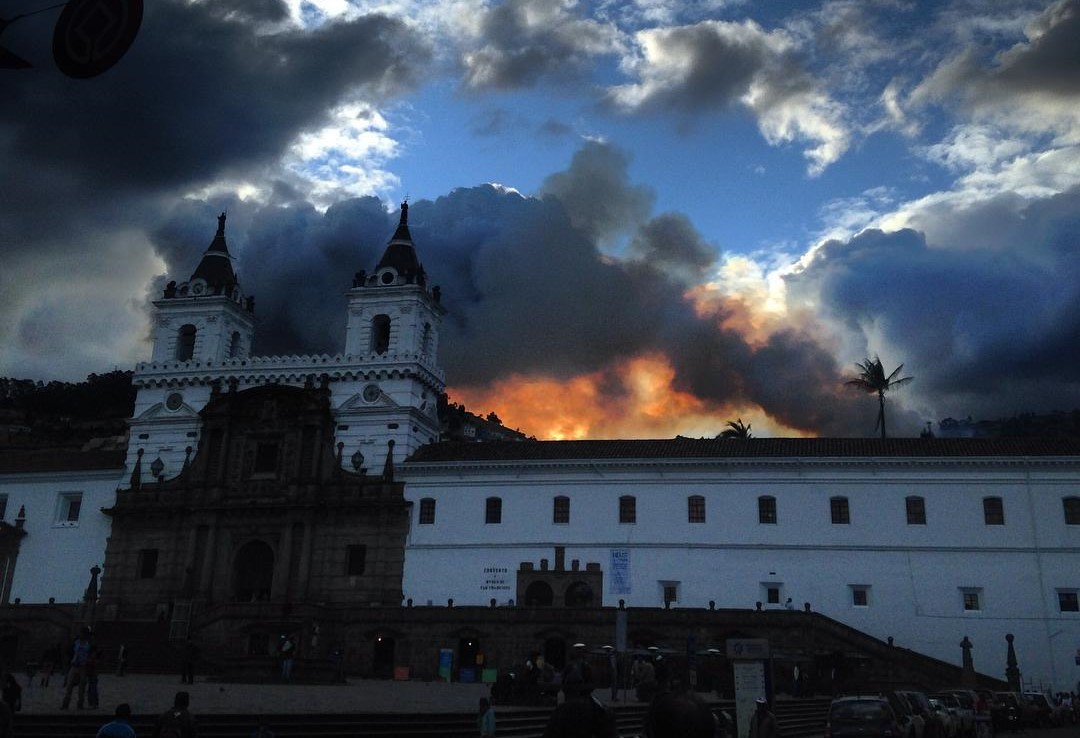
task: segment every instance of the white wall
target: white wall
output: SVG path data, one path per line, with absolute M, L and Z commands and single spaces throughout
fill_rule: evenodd
M 1064 472 L 1055 467 L 950 463 L 912 466 L 853 464 L 849 466 L 763 464 L 738 468 L 700 465 L 630 466 L 601 462 L 590 466 L 546 464 L 405 465 L 406 497 L 413 502 L 413 519 L 406 550 L 404 592 L 417 603 L 486 604 L 493 596 L 502 603 L 514 596 L 517 569 L 522 561 L 554 560 L 554 546 L 566 546 L 565 561 L 599 562 L 605 573 L 604 605 L 662 606 L 662 581 L 679 581 L 679 607 L 751 607 L 764 597 L 764 583 L 780 584 L 781 595 L 873 635 L 958 664 L 962 637 L 971 637 L 976 669 L 1004 677 L 1007 632 L 1014 633 L 1024 678 L 1064 688 L 1075 687 L 1080 671 L 1073 661 L 1080 646 L 1080 614 L 1059 612 L 1057 588 L 1080 589 L 1080 526 L 1065 525 L 1061 498 L 1080 489 L 1080 466 Z M 613 548 L 630 551 L 630 593 L 611 593 L 610 556 Z M 982 498 L 991 495 L 1004 499 L 1005 526 L 985 525 Z M 905 503 L 908 494 L 925 498 L 927 525 L 907 525 Z M 831 524 L 829 497 L 847 496 L 851 513 L 850 525 Z M 775 496 L 778 512 L 776 525 L 758 524 L 758 496 Z M 637 524 L 618 523 L 618 497 L 627 494 L 637 497 Z M 696 494 L 706 498 L 706 524 L 687 523 L 687 497 Z M 561 494 L 571 498 L 570 524 L 552 523 L 552 498 Z M 502 497 L 502 524 L 484 524 L 485 499 L 490 496 Z M 436 524 L 418 525 L 420 498 L 436 498 Z M 492 591 L 486 569 L 506 568 L 509 591 Z M 961 588 L 981 588 L 981 610 L 964 611 Z M 854 607 L 850 585 L 870 586 L 869 606 Z
M 25 603 L 46 603 L 51 596 L 61 603 L 80 602 L 90 578 L 89 570 L 93 565 L 103 566 L 106 543 L 111 521 L 100 509 L 114 505 L 116 489 L 120 481 L 120 470 L 83 472 L 60 472 L 0 475 L 0 493 L 9 495 L 5 521 L 13 525 L 21 505 L 26 509 L 25 536 L 21 541 L 10 597 L 11 603 L 18 597 Z M 79 520 L 74 524 L 58 522 L 59 495 L 68 492 L 82 492 Z

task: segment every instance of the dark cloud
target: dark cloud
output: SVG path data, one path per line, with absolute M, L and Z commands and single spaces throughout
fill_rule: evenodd
M 905 371 L 917 379 L 904 393 L 913 400 L 904 404 L 929 409 L 933 417 L 995 418 L 1026 411 L 1037 412 L 1080 407 L 1080 376 L 1075 372 L 1080 356 L 1080 260 L 1080 190 L 1075 190 L 1010 211 L 1000 202 L 985 206 L 1011 243 L 964 241 L 961 228 L 940 228 L 954 241 L 929 244 L 921 233 L 909 230 L 895 232 L 867 231 L 848 241 L 826 243 L 805 271 L 788 279 L 793 295 L 803 291 L 818 295 L 825 313 L 857 335 L 873 336 L 894 348 L 895 356 L 882 356 L 887 365 L 905 364 Z
M 554 196 L 562 203 L 570 217 L 572 224 L 590 237 L 603 241 L 616 235 L 630 231 L 647 218 L 656 196 L 648 187 L 630 185 L 628 179 L 629 158 L 622 150 L 597 142 L 587 142 L 574 156 L 568 170 L 547 176 L 540 189 L 540 194 Z
M 538 127 L 538 132 L 547 136 L 558 137 L 570 136 L 574 134 L 574 128 L 568 124 L 554 119 L 548 119 Z
M 680 213 L 666 213 L 650 220 L 641 227 L 630 243 L 630 254 L 642 260 L 688 284 L 698 284 L 706 275 L 706 271 L 717 259 L 719 251 L 704 240 L 686 216 Z
M 497 136 L 515 133 L 523 130 L 529 125 L 523 117 L 503 108 L 487 110 L 473 117 L 470 121 L 470 129 L 473 134 L 479 136 Z
M 597 54 L 614 52 L 615 48 L 615 31 L 599 23 L 572 15 L 560 0 L 509 0 L 486 9 L 481 21 L 481 35 L 484 45 L 464 54 L 465 86 L 474 89 L 512 89 L 532 86 L 545 77 L 567 80 L 585 75 L 591 57 Z

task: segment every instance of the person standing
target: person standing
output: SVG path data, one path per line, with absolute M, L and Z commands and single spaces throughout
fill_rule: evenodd
M 2 691 L 2 700 L 8 707 L 12 714 L 21 710 L 21 694 L 22 690 L 17 681 L 12 673 L 9 673 L 5 676 Z
M 65 710 L 69 708 L 72 692 L 78 687 L 77 709 L 83 709 L 86 691 L 86 664 L 89 657 L 91 646 L 91 630 L 85 626 L 81 631 L 79 637 L 74 641 L 72 649 L 71 665 L 67 676 L 65 694 L 60 709 Z
M 126 644 L 120 644 L 118 654 L 116 676 L 121 677 L 125 676 L 127 661 L 127 651 Z
M 99 646 L 91 642 L 91 646 L 86 663 L 86 671 L 87 693 L 86 697 L 88 709 L 97 709 L 99 705 L 98 678 L 98 671 L 101 654 Z
M 199 649 L 189 636 L 186 640 L 183 647 L 181 683 L 190 684 L 194 684 L 194 673 L 199 654 Z
M 281 679 L 287 682 L 291 681 L 291 678 L 295 655 L 295 643 L 291 634 L 285 636 L 279 647 L 279 654 L 281 661 Z
M 119 703 L 115 709 L 114 718 L 111 722 L 107 723 L 100 728 L 96 735 L 96 738 L 136 738 L 136 733 L 130 724 L 131 710 L 130 705 L 126 703 Z
M 154 729 L 153 738 L 197 738 L 197 728 L 195 720 L 189 711 L 190 697 L 189 693 L 185 691 L 180 691 L 175 694 L 173 707 L 163 713 L 158 719 Z
M 496 732 L 496 719 L 495 712 L 490 702 L 487 698 L 480 698 L 479 702 L 478 725 L 479 735 L 483 738 L 489 738 L 495 736 Z
M 777 738 L 778 734 L 777 724 L 774 716 L 768 708 L 768 700 L 764 697 L 760 697 L 756 699 L 756 708 L 755 713 L 751 716 L 749 730 L 749 738 Z

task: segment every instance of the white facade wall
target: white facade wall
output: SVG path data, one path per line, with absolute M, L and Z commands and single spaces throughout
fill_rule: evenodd
M 21 474 L 0 474 L 0 492 L 8 497 L 4 521 L 13 525 L 21 506 L 25 506 L 25 536 L 21 541 L 9 599 L 12 603 L 17 597 L 26 604 L 46 603 L 51 598 L 60 603 L 80 602 L 90 579 L 89 569 L 94 565 L 103 566 L 111 521 L 101 510 L 115 504 L 115 492 L 120 481 L 120 469 L 98 471 L 25 473 Z M 71 522 L 64 520 L 61 496 L 76 493 L 81 494 L 79 520 Z
M 514 598 L 519 563 L 547 558 L 554 567 L 554 546 L 565 546 L 565 561 L 599 562 L 605 574 L 604 605 L 662 607 L 664 583 L 678 586 L 677 606 L 750 608 L 766 598 L 766 586 L 780 587 L 780 603 L 791 597 L 798 608 L 809 601 L 813 609 L 880 638 L 894 637 L 897 644 L 959 664 L 961 638 L 970 636 L 977 670 L 1004 677 L 1007 632 L 1014 633 L 1024 679 L 1062 689 L 1074 687 L 1080 675 L 1074 658 L 1080 648 L 1080 613 L 1060 611 L 1057 590 L 1080 590 L 1080 526 L 1065 524 L 1062 498 L 1080 491 L 1080 466 L 1031 461 L 996 463 L 966 459 L 905 464 L 852 461 L 826 464 L 760 460 L 743 465 L 687 463 L 632 463 L 405 464 L 406 496 L 413 504 L 413 519 L 406 551 L 403 592 L 417 604 L 482 604 Z M 611 551 L 629 551 L 629 592 L 612 592 Z M 984 524 L 983 497 L 1002 497 L 1006 525 Z M 925 498 L 926 525 L 907 524 L 905 498 L 911 494 Z M 758 498 L 764 494 L 777 498 L 777 524 L 758 523 Z M 848 498 L 851 524 L 832 524 L 829 498 L 838 495 Z M 636 524 L 619 524 L 619 496 L 636 497 Z M 706 523 L 688 523 L 688 496 L 705 497 Z M 491 496 L 502 498 L 502 523 L 484 524 L 485 500 Z M 553 524 L 553 497 L 570 497 L 570 523 Z M 417 524 L 421 498 L 436 499 L 435 525 Z M 964 589 L 978 591 L 980 610 L 964 610 Z M 868 587 L 868 606 L 854 606 L 852 588 Z

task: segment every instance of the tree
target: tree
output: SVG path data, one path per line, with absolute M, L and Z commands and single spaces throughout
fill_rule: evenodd
M 848 380 L 845 384 L 869 394 L 877 394 L 879 401 L 879 412 L 875 430 L 880 426 L 882 438 L 886 438 L 885 415 L 885 392 L 898 388 L 912 381 L 912 377 L 898 377 L 903 368 L 903 363 L 887 376 L 879 356 L 872 359 L 868 358 L 861 363 L 855 363 L 859 370 L 859 375 Z
M 750 431 L 751 423 L 744 424 L 740 417 L 733 421 L 728 421 L 727 428 L 720 433 L 716 438 L 726 438 L 745 440 L 752 438 Z

